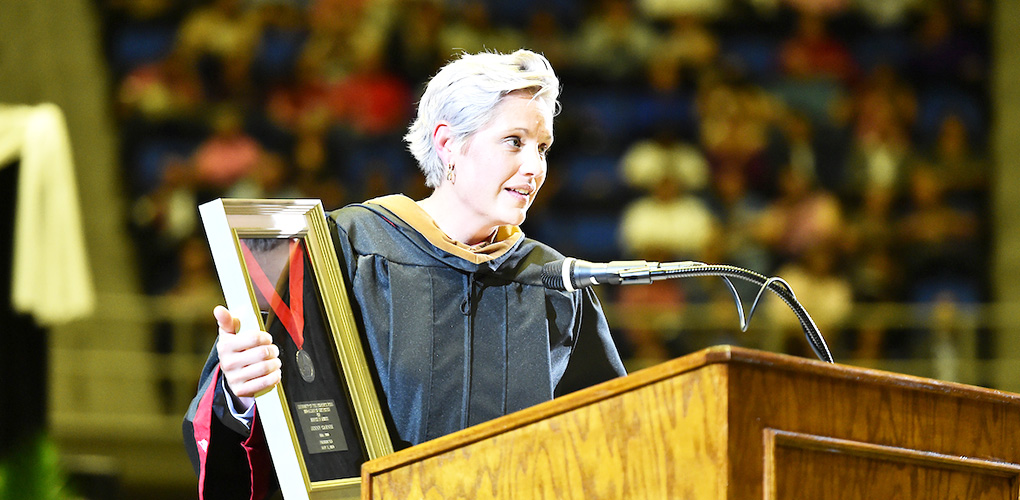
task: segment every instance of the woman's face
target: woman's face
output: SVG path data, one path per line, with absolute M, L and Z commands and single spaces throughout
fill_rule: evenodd
M 459 205 L 465 210 L 462 220 L 484 227 L 494 227 L 507 224 L 518 225 L 525 221 L 526 213 L 546 178 L 547 170 L 546 153 L 552 142 L 552 109 L 544 101 L 533 99 L 531 94 L 524 92 L 508 94 L 496 108 L 492 119 L 464 142 L 453 156 L 455 167 L 455 179 L 452 186 Z

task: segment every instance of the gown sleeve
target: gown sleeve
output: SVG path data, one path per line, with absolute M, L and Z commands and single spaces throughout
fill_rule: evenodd
M 608 322 L 595 292 L 589 287 L 574 292 L 578 310 L 574 330 L 575 342 L 565 371 L 555 388 L 556 397 L 614 378 L 626 375 L 626 371 L 609 329 Z
M 198 499 L 203 500 L 262 500 L 278 489 L 269 453 L 257 410 L 249 432 L 244 424 L 233 417 L 227 404 L 227 396 L 220 375 L 217 352 L 214 346 L 207 360 L 200 379 L 198 392 L 190 404 L 182 426 L 184 445 L 198 478 Z

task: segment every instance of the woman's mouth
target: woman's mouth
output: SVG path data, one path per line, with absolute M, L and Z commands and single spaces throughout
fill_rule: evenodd
M 505 188 L 505 191 L 509 192 L 512 195 L 520 199 L 525 200 L 529 199 L 533 189 L 526 187 L 517 187 L 515 188 Z

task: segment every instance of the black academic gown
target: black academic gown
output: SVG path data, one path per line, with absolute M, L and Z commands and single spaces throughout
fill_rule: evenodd
M 542 265 L 564 257 L 550 247 L 511 231 L 504 250 L 475 259 L 443 242 L 439 228 L 423 224 L 414 202 L 404 196 L 392 196 L 336 210 L 328 218 L 354 313 L 379 388 L 382 407 L 396 449 L 416 444 L 549 400 L 557 396 L 626 374 L 597 297 L 590 288 L 569 292 L 546 289 L 541 282 Z M 201 384 L 209 390 L 207 410 L 202 410 L 203 393 L 197 395 L 185 420 L 185 442 L 196 463 L 194 422 L 233 418 L 215 408 L 225 400 L 219 383 L 210 383 L 219 372 L 208 365 Z M 222 454 L 230 463 L 214 463 L 210 457 L 196 464 L 196 472 L 210 484 L 210 468 L 249 471 L 241 452 Z M 259 450 L 252 440 L 262 432 L 254 428 L 251 436 L 237 435 L 232 443 L 220 432 L 225 447 Z M 212 422 L 213 427 L 237 428 L 234 424 Z M 220 446 L 213 438 L 206 446 Z

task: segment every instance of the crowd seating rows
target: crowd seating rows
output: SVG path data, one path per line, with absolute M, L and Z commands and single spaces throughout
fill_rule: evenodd
M 500 1 L 496 0 L 108 0 L 102 3 L 105 43 L 119 122 L 125 190 L 132 199 L 132 221 L 148 294 L 182 294 L 216 290 L 195 206 L 218 196 L 320 198 L 328 209 L 391 191 L 424 197 L 424 186 L 401 139 L 423 82 L 457 51 L 532 49 L 546 54 L 562 78 L 563 90 L 549 179 L 524 228 L 526 233 L 577 257 L 595 261 L 629 258 L 729 263 L 786 279 L 839 347 L 862 357 L 922 355 L 932 342 L 926 332 L 843 331 L 853 303 L 884 302 L 973 304 L 987 298 L 987 137 L 989 132 L 987 3 L 980 0 L 917 2 L 906 0 L 601 0 Z M 685 305 L 730 300 L 711 284 L 666 282 L 603 292 L 608 306 L 657 304 L 674 313 Z M 653 360 L 678 354 L 695 346 L 666 340 L 642 326 L 627 326 L 619 338 L 628 356 Z M 770 322 L 795 330 L 775 311 Z

